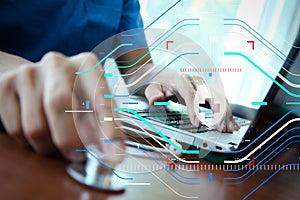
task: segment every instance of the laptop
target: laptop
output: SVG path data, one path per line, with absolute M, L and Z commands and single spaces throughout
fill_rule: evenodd
M 223 153 L 234 153 L 241 152 L 241 149 L 245 149 L 252 145 L 254 146 L 264 141 L 275 131 L 286 123 L 290 119 L 296 116 L 300 116 L 300 111 L 294 110 L 298 104 L 289 104 L 286 102 L 300 102 L 299 97 L 298 99 L 289 95 L 280 88 L 273 82 L 263 102 L 268 102 L 268 106 L 262 106 L 258 109 L 254 109 L 239 105 L 230 104 L 234 118 L 240 126 L 239 130 L 232 133 L 220 133 L 217 130 L 206 125 L 206 118 L 208 122 L 213 115 L 212 111 L 208 108 L 204 107 L 200 107 L 200 111 L 206 117 L 202 122 L 201 127 L 195 127 L 190 123 L 185 106 L 179 104 L 175 102 L 169 101 L 169 105 L 165 106 L 149 106 L 148 101 L 139 96 L 131 97 L 131 100 L 138 103 L 134 105 L 128 105 L 128 108 L 135 110 L 135 114 L 125 111 L 120 112 L 122 120 L 122 129 L 128 134 L 135 136 L 149 137 L 149 134 L 159 140 L 167 142 L 162 136 L 162 134 L 166 137 L 181 144 L 187 148 L 206 150 L 210 152 Z M 300 58 L 299 53 L 300 39 L 300 34 L 298 33 L 293 46 L 290 51 L 282 67 L 279 72 L 285 78 L 297 84 L 300 84 L 299 77 L 291 74 L 300 74 Z M 276 80 L 279 84 L 283 85 L 287 90 L 300 95 L 300 89 L 291 86 L 287 84 L 277 75 Z M 296 123 L 291 123 L 282 130 L 283 131 L 291 126 L 295 127 Z M 273 139 L 280 136 L 278 133 Z

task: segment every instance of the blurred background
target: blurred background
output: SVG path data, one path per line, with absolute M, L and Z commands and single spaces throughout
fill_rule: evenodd
M 240 52 L 246 55 L 269 74 L 274 78 L 282 65 L 290 49 L 299 30 L 300 18 L 300 0 L 182 0 L 161 18 L 150 26 L 154 28 L 158 28 L 169 29 L 183 19 L 196 18 L 200 18 L 200 28 L 196 31 L 190 31 L 193 29 L 181 29 L 180 32 L 186 36 L 191 38 L 201 46 L 211 58 L 217 68 L 242 68 L 242 72 L 236 73 L 220 73 L 223 83 L 225 89 L 225 93 L 230 103 L 235 103 L 255 108 L 259 106 L 253 106 L 250 102 L 263 100 L 272 83 L 268 78 L 256 69 L 244 59 L 240 57 L 228 56 L 223 55 L 224 51 L 231 51 Z M 141 12 L 144 22 L 145 27 L 148 25 L 172 5 L 178 1 L 174 0 L 140 0 Z M 255 41 L 254 50 L 247 41 Z M 160 55 L 154 55 L 153 59 L 157 61 L 161 59 Z M 263 41 L 269 48 L 258 40 Z M 243 21 L 234 20 L 232 19 L 238 19 Z

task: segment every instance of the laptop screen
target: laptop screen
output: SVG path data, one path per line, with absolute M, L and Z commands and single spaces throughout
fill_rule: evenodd
M 275 80 L 277 82 L 273 82 L 272 86 L 270 90 L 265 99 L 266 103 L 267 101 L 269 105 L 277 106 L 286 110 L 290 110 L 294 108 L 299 107 L 300 103 L 300 56 L 299 52 L 300 48 L 300 31 L 295 40 L 293 47 L 292 47 L 286 60 L 279 72 Z

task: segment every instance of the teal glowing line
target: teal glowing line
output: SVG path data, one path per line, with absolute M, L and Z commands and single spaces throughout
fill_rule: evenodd
M 176 31 L 183 27 L 188 26 L 198 26 L 201 24 L 184 24 L 180 26 L 173 31 L 168 35 L 159 43 L 149 51 L 140 58 L 134 63 L 130 65 L 126 66 L 115 66 L 115 68 L 129 68 L 134 66 L 138 63 L 148 55 L 154 50 L 168 38 L 173 35 Z
M 252 105 L 267 105 L 269 103 L 265 102 L 251 102 Z
M 104 94 L 104 96 L 103 94 L 104 98 L 112 98 L 112 94 Z
M 245 59 L 260 71 L 271 80 L 284 91 L 289 95 L 297 98 L 300 98 L 300 94 L 297 94 L 293 93 L 286 89 L 286 88 L 273 78 L 266 72 L 260 67 L 249 58 L 245 55 L 241 53 L 237 52 L 224 52 L 224 55 L 235 55 L 243 57 Z
M 114 75 L 111 73 L 104 73 L 104 77 L 112 77 Z
M 300 102 L 286 102 L 286 105 L 300 105 Z
M 89 69 L 87 71 L 81 72 L 79 71 L 74 73 L 77 74 L 86 74 L 92 71 L 93 70 L 100 64 L 115 52 L 120 48 L 126 46 L 132 46 L 132 44 L 130 43 L 123 43 L 125 44 L 121 44 L 114 49 L 108 54 L 93 66 Z
M 149 127 L 158 134 L 166 141 L 173 146 L 179 151 L 186 154 L 198 154 L 201 152 L 198 150 L 185 150 L 181 148 L 177 145 L 174 143 L 161 132 L 155 127 L 141 116 L 134 110 L 133 109 L 125 108 L 114 108 L 114 111 L 118 112 L 123 111 L 132 113 L 134 115 Z
M 170 105 L 170 102 L 154 102 L 154 105 L 157 106 L 166 106 Z

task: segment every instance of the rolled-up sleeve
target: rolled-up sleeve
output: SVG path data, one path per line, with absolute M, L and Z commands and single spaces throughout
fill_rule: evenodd
M 138 0 L 124 0 L 123 2 L 123 6 L 121 19 L 119 28 L 119 32 L 122 32 L 127 30 L 139 28 L 143 28 L 143 21 L 140 14 L 140 5 Z

